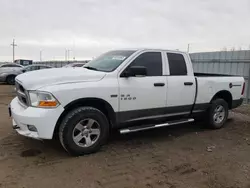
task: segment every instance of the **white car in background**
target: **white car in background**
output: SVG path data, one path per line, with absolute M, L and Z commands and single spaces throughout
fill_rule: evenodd
M 10 85 L 14 85 L 15 81 L 15 77 L 20 74 L 27 72 L 32 71 L 43 69 L 53 68 L 53 67 L 46 65 L 41 65 L 37 64 L 29 65 L 24 67 L 19 65 L 20 66 L 16 66 L 19 64 L 14 64 L 9 65 L 8 63 L 8 66 L 12 66 L 13 67 L 8 67 L 2 68 L 2 73 L 0 67 L 0 80 L 1 82 L 5 82 Z
M 23 67 L 22 65 L 14 63 L 5 63 L 0 65 L 0 82 L 5 82 L 9 84 L 14 84 L 15 80 L 15 76 L 16 74 L 14 73 L 19 72 L 20 72 L 20 71 Z M 13 73 L 15 74 L 12 74 Z

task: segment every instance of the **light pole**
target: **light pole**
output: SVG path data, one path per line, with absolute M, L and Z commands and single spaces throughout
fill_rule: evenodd
M 68 60 L 70 60 L 70 51 L 72 51 L 68 49 L 67 52 L 68 50 Z
M 65 49 L 65 61 L 67 61 L 67 49 Z
M 42 50 L 40 50 L 40 61 L 42 61 Z
M 190 45 L 189 43 L 188 46 L 187 51 L 189 54 Z
M 70 59 L 70 51 L 73 51 L 69 49 L 65 49 L 65 61 L 69 61 Z

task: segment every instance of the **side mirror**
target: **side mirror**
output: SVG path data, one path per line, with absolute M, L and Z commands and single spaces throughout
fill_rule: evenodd
M 132 66 L 128 68 L 127 67 L 127 71 L 126 69 L 121 76 L 122 77 L 126 77 L 139 76 L 137 77 L 142 76 L 147 76 L 147 68 L 143 66 Z
M 27 71 L 24 69 L 21 71 L 24 73 Z

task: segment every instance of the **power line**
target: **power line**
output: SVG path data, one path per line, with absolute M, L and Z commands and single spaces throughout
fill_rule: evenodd
M 17 44 L 15 44 L 15 39 L 13 39 L 13 41 L 11 45 L 13 49 L 13 64 L 15 61 L 15 46 L 16 48 Z

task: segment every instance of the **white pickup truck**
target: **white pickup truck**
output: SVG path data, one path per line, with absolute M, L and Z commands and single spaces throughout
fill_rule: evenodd
M 177 51 L 145 49 L 135 50 L 124 50 L 110 51 L 91 61 L 82 68 L 72 69 L 51 69 L 25 73 L 16 77 L 16 85 L 17 97 L 12 100 L 9 109 L 13 122 L 13 128 L 21 135 L 38 139 L 52 139 L 58 136 L 61 143 L 65 150 L 74 155 L 80 155 L 95 152 L 104 144 L 109 135 L 110 129 L 119 129 L 122 134 L 126 133 L 183 123 L 191 122 L 200 118 L 213 129 L 221 128 L 225 123 L 228 117 L 228 110 L 238 107 L 242 104 L 245 84 L 243 77 L 195 73 L 194 74 L 189 54 Z

